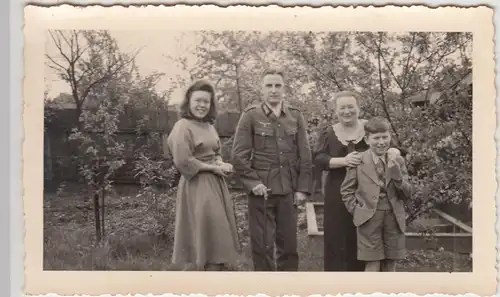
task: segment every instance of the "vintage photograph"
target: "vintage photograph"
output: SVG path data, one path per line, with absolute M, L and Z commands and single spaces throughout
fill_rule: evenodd
M 467 32 L 437 32 L 187 31 L 47 30 L 45 53 L 44 141 L 44 270 L 148 270 L 245 271 L 337 271 L 472 272 L 472 71 L 472 34 Z
M 23 117 L 23 197 L 26 294 L 92 295 L 125 294 L 286 295 L 400 293 L 427 294 L 434 293 L 491 295 L 496 286 L 495 179 L 495 108 L 493 14 L 491 8 L 364 7 L 289 7 L 213 6 L 61 7 L 30 7 L 25 13 Z

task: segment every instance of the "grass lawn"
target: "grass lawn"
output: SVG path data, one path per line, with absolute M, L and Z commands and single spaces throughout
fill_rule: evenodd
M 84 199 L 77 189 L 68 189 L 54 193 L 46 193 L 44 199 L 44 270 L 146 270 L 153 271 L 169 270 L 172 244 L 171 236 L 160 235 L 155 231 L 162 222 L 153 213 L 150 196 L 137 196 L 138 187 L 119 187 L 114 195 L 108 197 L 106 204 L 106 239 L 100 244 L 96 244 L 92 204 Z M 427 251 L 410 251 L 407 258 L 398 264 L 397 271 L 438 271 L 447 272 L 472 270 L 472 261 L 468 256 L 449 252 Z M 299 230 L 298 234 L 300 263 L 299 271 L 322 271 L 323 248 L 322 237 L 311 237 L 307 235 L 307 225 L 305 219 L 305 211 L 301 210 L 299 217 Z M 248 231 L 247 226 L 246 197 L 238 192 L 233 192 L 240 240 L 242 247 L 242 256 L 237 269 L 244 271 L 252 270 L 251 263 Z

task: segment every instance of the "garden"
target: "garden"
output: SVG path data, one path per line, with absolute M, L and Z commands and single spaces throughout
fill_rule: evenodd
M 412 32 L 393 34 L 378 32 L 190 32 L 199 38 L 198 45 L 190 49 L 197 58 L 189 60 L 186 56 L 168 56 L 168 67 L 176 67 L 185 72 L 186 76 L 170 78 L 170 89 L 158 91 L 158 84 L 166 74 L 157 72 L 145 76 L 136 62 L 140 51 L 124 53 L 109 31 L 71 30 L 50 32 L 54 54 L 46 53 L 47 67 L 61 80 L 68 83 L 71 92 L 52 97 L 45 93 L 45 125 L 44 270 L 169 270 L 175 217 L 175 198 L 178 175 L 162 143 L 176 120 L 172 94 L 197 77 L 206 77 L 216 83 L 218 104 L 221 111 L 217 126 L 223 145 L 223 158 L 227 160 L 235 121 L 222 125 L 222 118 L 232 114 L 237 119 L 243 108 L 258 101 L 259 73 L 271 59 L 290 70 L 287 77 L 288 101 L 304 111 L 311 147 L 315 147 L 317 135 L 335 120 L 328 98 L 337 91 L 350 89 L 360 92 L 362 117 L 383 116 L 390 122 L 396 144 L 405 149 L 409 174 L 416 191 L 407 206 L 409 230 L 409 256 L 397 266 L 397 271 L 432 271 L 455 272 L 472 270 L 471 246 L 472 232 L 472 70 L 471 57 L 472 37 L 469 33 Z M 321 271 L 323 254 L 321 229 L 322 221 L 321 207 L 306 206 L 299 208 L 298 236 L 301 271 Z M 235 183 L 231 183 L 242 252 L 236 271 L 251 270 L 246 197 Z M 309 202 L 321 202 L 321 195 L 314 195 Z

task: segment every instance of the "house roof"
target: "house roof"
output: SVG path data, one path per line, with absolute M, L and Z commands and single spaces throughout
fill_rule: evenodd
M 449 87 L 449 89 L 454 89 L 462 85 L 471 85 L 473 82 L 472 70 L 469 70 L 462 78 Z
M 414 95 L 409 97 L 410 102 L 417 103 L 427 101 L 432 104 L 436 102 L 440 97 L 443 92 L 441 91 L 430 89 L 432 90 L 424 90 Z M 460 86 L 472 84 L 473 80 L 472 74 L 472 70 L 469 70 L 462 78 L 454 83 L 446 89 L 451 90 L 455 89 Z
M 442 92 L 435 90 L 424 90 L 410 97 L 409 98 L 410 101 L 414 103 L 428 101 L 432 103 L 436 102 L 439 98 L 441 96 Z

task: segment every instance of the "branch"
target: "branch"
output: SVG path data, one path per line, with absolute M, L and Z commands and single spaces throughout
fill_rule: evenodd
M 131 63 L 136 57 L 139 54 L 140 50 L 140 48 L 131 58 L 126 61 L 122 62 L 114 71 L 111 71 L 111 68 L 115 65 L 110 65 L 108 68 L 108 73 L 107 73 L 98 79 L 97 78 L 94 82 L 90 83 L 84 91 L 81 97 L 81 101 L 83 102 L 86 98 L 92 89 L 93 88 L 99 84 L 104 82 L 105 81 L 110 79 L 122 69 Z
M 287 48 L 287 52 L 293 56 L 294 56 L 304 61 L 307 65 L 311 67 L 318 73 L 329 81 L 334 83 L 337 88 L 341 91 L 344 89 L 342 87 L 336 79 L 335 75 L 330 70 L 327 75 L 321 71 L 317 66 L 310 62 L 307 58 L 296 53 L 288 49 Z
M 420 65 L 421 61 L 422 61 L 422 57 L 420 57 L 416 60 L 418 61 L 414 64 L 410 73 L 410 76 L 408 77 L 404 86 L 405 90 L 406 90 L 411 82 L 413 76 L 416 72 L 418 65 Z
M 407 86 L 407 81 L 406 83 L 408 73 L 408 69 L 410 60 L 412 55 L 412 52 L 415 40 L 416 34 L 414 31 L 412 34 L 412 39 L 410 47 L 408 54 L 407 60 L 404 68 L 403 85 L 405 89 Z M 404 92 L 403 90 L 402 92 Z
M 74 63 L 74 61 L 68 57 L 65 53 L 62 48 L 61 40 L 58 37 L 57 41 L 56 39 L 53 35 L 52 32 L 49 31 L 49 35 L 50 34 L 55 45 L 59 52 L 65 59 L 69 64 Z M 58 31 L 56 31 L 60 37 L 65 38 L 63 34 L 59 29 Z
M 57 71 L 58 72 L 62 71 L 67 72 L 67 68 L 56 62 L 50 55 L 46 54 L 45 55 L 45 56 L 51 63 L 55 65 L 55 66 L 49 64 L 48 66 L 53 69 Z M 56 66 L 58 67 L 55 67 Z
M 469 41 L 466 39 L 467 40 L 459 44 L 454 48 L 447 52 L 446 51 L 440 56 L 436 65 L 431 73 L 431 80 L 434 80 L 436 73 L 437 70 L 441 64 L 442 60 L 446 57 L 456 52 L 462 46 L 467 42 Z
M 374 43 L 377 48 L 377 50 L 379 53 L 380 58 L 381 58 L 384 63 L 384 64 L 389 71 L 394 80 L 403 93 L 404 91 L 403 85 L 399 82 L 399 81 L 397 77 L 390 66 L 385 57 L 382 53 L 382 49 L 381 47 L 382 41 L 380 38 L 378 45 L 376 42 Z
M 385 100 L 384 89 L 383 85 L 382 72 L 381 59 L 382 55 L 381 48 L 380 46 L 377 46 L 378 51 L 377 49 L 378 55 L 377 54 L 378 67 L 379 79 L 380 91 L 380 95 L 384 112 L 395 134 L 396 141 L 399 146 L 400 144 L 398 132 L 395 128 L 388 110 L 387 108 L 387 104 Z M 382 40 L 382 35 L 379 35 L 379 41 L 381 44 Z

